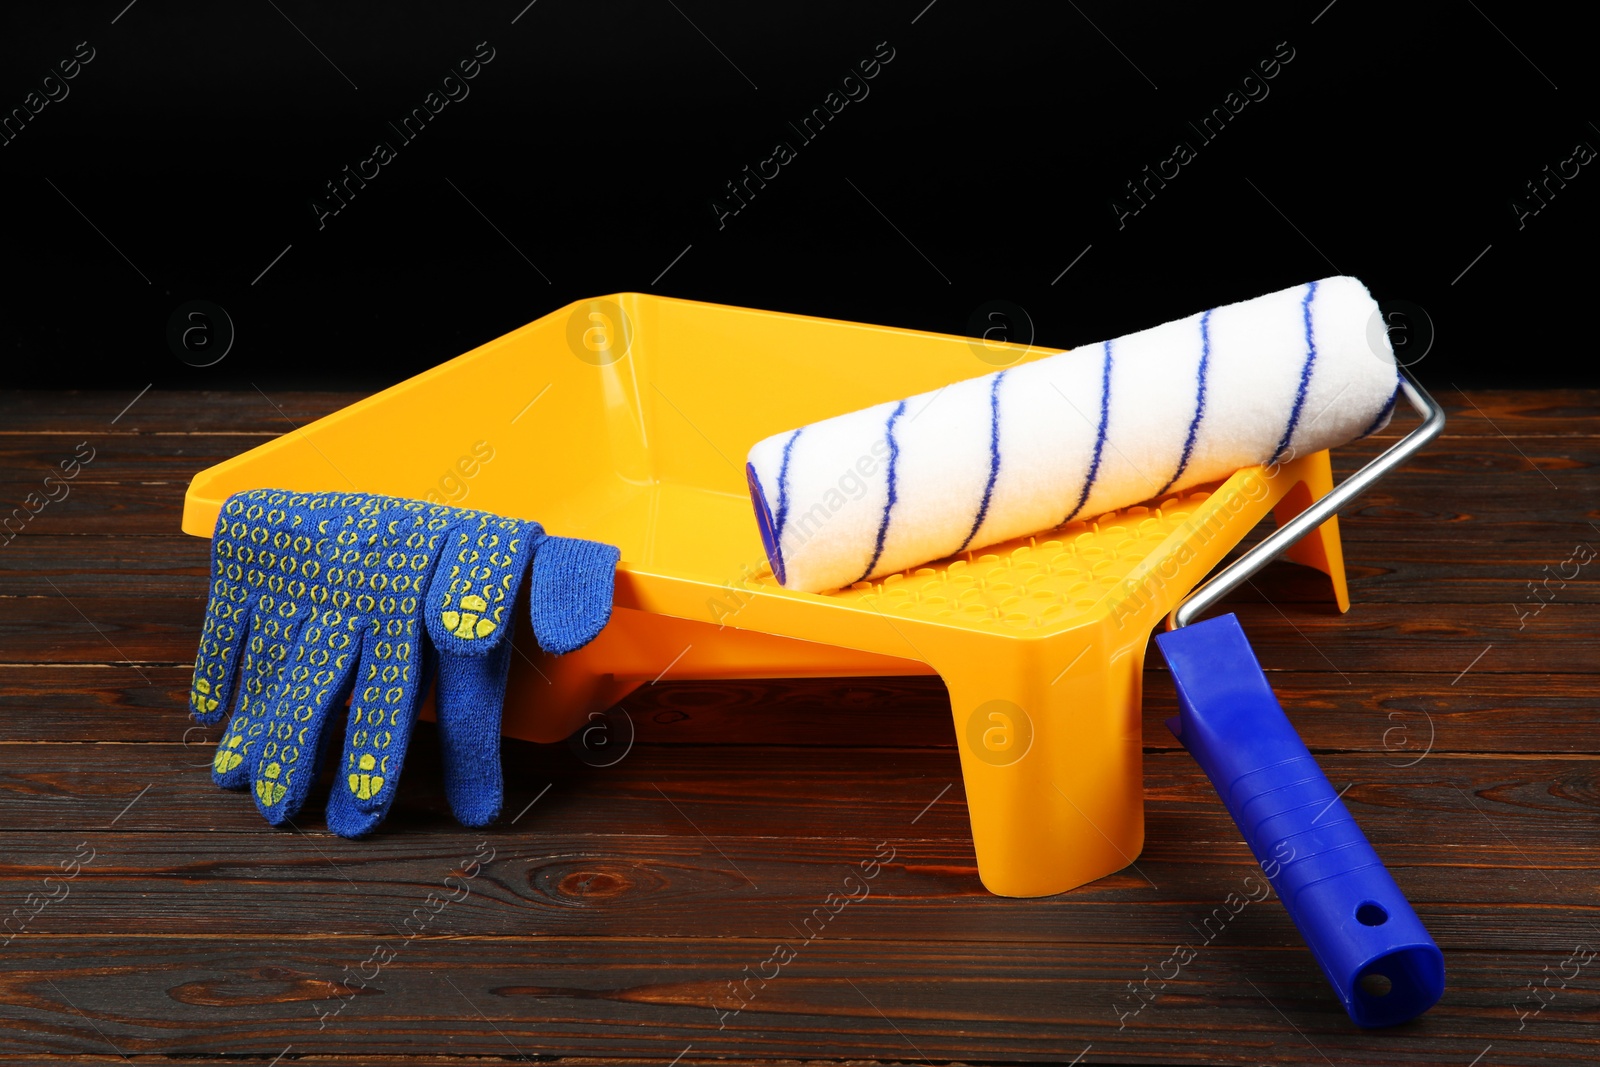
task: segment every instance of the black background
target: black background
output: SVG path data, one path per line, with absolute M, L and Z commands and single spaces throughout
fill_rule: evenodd
M 954 333 L 991 299 L 1025 308 L 1039 344 L 1067 348 L 1333 273 L 1358 275 L 1381 301 L 1408 300 L 1431 318 L 1437 342 L 1414 369 L 1429 386 L 1595 384 L 1587 329 L 1599 179 L 1587 166 L 1519 229 L 1512 199 L 1583 140 L 1598 147 L 1589 26 L 1505 0 L 1405 5 L 1348 0 L 1246 5 L 973 2 L 718 4 L 703 0 L 422 5 L 255 0 L 226 5 L 114 0 L 109 4 L 6 6 L 0 38 L 0 108 L 11 109 L 83 40 L 96 56 L 0 155 L 5 231 L 0 331 L 5 384 L 88 388 L 386 386 L 582 297 L 628 290 Z M 225 307 L 237 333 L 227 357 L 209 368 L 190 367 L 168 346 L 168 318 L 196 298 Z M 407 146 L 388 130 L 483 40 L 495 59 Z M 802 145 L 790 128 L 884 40 L 895 56 L 813 143 Z M 1281 43 L 1295 56 L 1211 144 L 1189 129 Z M 384 137 L 399 155 L 320 230 L 310 202 Z M 710 201 L 784 139 L 799 156 L 720 229 Z M 1120 230 L 1110 201 L 1184 139 L 1198 155 Z

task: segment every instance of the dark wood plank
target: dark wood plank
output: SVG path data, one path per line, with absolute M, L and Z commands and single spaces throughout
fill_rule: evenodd
M 1472 475 L 1471 480 L 1484 482 L 1480 493 L 1463 493 L 1463 476 L 1397 471 L 1341 514 L 1341 532 L 1351 547 L 1371 541 L 1390 543 L 1403 540 L 1435 545 L 1447 540 L 1492 545 L 1531 541 L 1545 551 L 1565 550 L 1581 541 L 1600 546 L 1600 508 L 1589 504 L 1600 490 L 1600 483 L 1586 475 L 1582 484 L 1558 478 L 1559 490 L 1552 489 L 1531 469 Z M 93 479 L 86 471 L 74 484 L 69 499 L 46 507 L 16 537 L 104 535 L 120 538 L 179 535 L 184 496 L 190 476 L 206 464 L 198 462 L 176 479 L 134 484 Z M 39 466 L 39 478 L 20 481 L 0 477 L 0 517 L 21 506 L 29 493 L 40 490 L 45 467 Z M 1372 550 L 1349 547 L 1347 552 L 1354 561 L 1372 557 Z M 1600 457 L 1600 447 L 1589 452 Z
M 1585 550 L 1560 542 L 1525 544 L 1448 539 L 1435 542 L 1365 540 L 1353 543 L 1347 553 L 1347 573 L 1353 603 L 1517 603 L 1528 613 L 1548 602 L 1600 602 L 1600 584 L 1589 582 L 1590 562 L 1600 569 L 1600 533 L 1596 533 Z M 91 592 L 190 597 L 206 594 L 210 543 L 204 539 L 175 534 L 137 538 L 80 536 L 19 538 L 0 554 L 0 597 L 49 595 L 58 592 L 73 598 Z M 1278 561 L 1238 595 L 1242 601 L 1269 599 L 1278 603 L 1324 603 L 1331 599 L 1330 585 L 1319 571 Z M 1253 544 L 1258 538 L 1251 537 L 1240 548 Z
M 311 828 L 297 834 L 210 832 L 199 842 L 174 834 L 98 830 L 0 833 L 0 894 L 20 903 L 73 854 L 90 858 L 53 903 L 25 922 L 19 936 L 212 933 L 269 938 L 280 932 L 285 912 L 313 918 L 304 931 L 385 937 L 418 898 L 417 886 L 436 884 L 453 869 L 440 857 L 457 848 L 463 865 L 481 840 L 497 862 L 429 931 L 440 936 L 582 936 L 603 915 L 606 937 L 789 937 L 844 876 L 872 857 L 887 858 L 858 908 L 852 904 L 850 937 L 908 941 L 935 929 L 941 942 L 1088 944 L 1115 939 L 1136 946 L 1169 945 L 1253 873 L 1264 885 L 1242 840 L 1206 840 L 1214 823 L 1166 808 L 1150 820 L 1146 846 L 1133 867 L 1055 897 L 1019 900 L 994 896 L 981 889 L 969 840 L 957 834 L 927 837 L 918 826 L 880 827 L 889 838 L 717 836 L 713 848 L 698 834 L 566 832 L 543 828 L 530 816 L 516 827 L 382 835 L 352 843 Z M 1471 843 L 1381 839 L 1383 859 L 1444 950 L 1536 951 L 1554 942 L 1594 939 L 1598 909 L 1592 895 L 1600 854 L 1577 843 L 1486 839 Z M 1285 910 L 1274 904 L 1259 928 L 1264 942 L 1283 948 L 1301 943 Z
M 1600 391 L 1567 395 L 1545 393 L 1520 401 L 1512 394 L 1479 398 L 1481 412 L 1457 401 L 1452 416 L 1466 432 L 1446 434 L 1346 513 L 1346 537 L 1437 541 L 1444 537 L 1500 542 L 1525 540 L 1565 545 L 1592 535 L 1600 510 L 1582 505 L 1600 490 L 1600 439 L 1585 414 L 1600 398 Z M 347 394 L 319 400 L 316 394 L 300 394 L 286 420 L 256 394 L 204 394 L 215 401 L 186 410 L 188 393 L 145 397 L 133 411 L 148 409 L 155 427 L 182 426 L 184 431 L 129 432 L 121 423 L 94 436 L 95 420 L 70 422 L 84 430 L 43 432 L 43 412 L 62 406 L 7 394 L 0 402 L 0 460 L 0 501 L 16 507 L 77 443 L 66 439 L 84 432 L 97 453 L 73 487 L 74 496 L 30 523 L 24 536 L 67 532 L 61 516 L 73 505 L 72 533 L 174 534 L 184 487 L 194 473 L 305 422 L 329 402 L 354 400 Z M 1347 473 L 1398 437 L 1388 434 L 1334 451 L 1336 471 Z M 1464 507 L 1463 478 L 1473 480 L 1472 509 Z M 222 413 L 258 412 L 231 427 Z M 96 493 L 96 486 L 108 482 L 139 488 Z
M 186 708 L 193 667 L 146 667 L 83 665 L 70 667 L 0 666 L 0 742 L 127 742 L 183 740 L 179 716 Z M 208 735 L 190 734 L 196 745 L 216 736 L 214 728 Z
M 2 499 L 19 498 L 74 455 L 85 458 L 72 485 L 114 482 L 187 481 L 197 472 L 281 435 L 274 433 L 121 434 L 75 439 L 75 435 L 14 433 L 0 434 L 0 471 L 4 471 Z M 1538 503 L 1535 485 L 1554 493 L 1578 491 L 1600 483 L 1597 460 L 1600 455 L 1600 437 L 1566 438 L 1530 438 L 1520 445 L 1490 436 L 1435 441 L 1381 483 L 1385 486 L 1415 485 L 1425 499 L 1454 492 L 1462 497 L 1462 476 L 1488 479 L 1509 489 L 1526 489 L 1531 503 Z M 1336 476 L 1352 472 L 1393 441 L 1369 441 L 1350 444 L 1333 452 Z M 1494 501 L 1472 494 L 1477 503 L 1493 505 Z
M 1461 672 L 1551 671 L 1592 673 L 1600 670 L 1600 658 L 1593 649 L 1597 605 L 1557 601 L 1529 621 L 1508 602 L 1469 604 L 1368 603 L 1340 616 L 1330 604 L 1280 606 L 1234 599 L 1225 606 L 1237 613 L 1265 668 L 1301 670 L 1439 672 L 1453 677 Z M 152 665 L 191 663 L 206 602 L 201 598 L 82 595 L 70 597 L 59 595 L 5 599 L 6 613 L 0 616 L 0 664 L 125 663 Z
M 362 392 L 267 390 L 265 394 L 253 390 L 205 391 L 150 390 L 117 418 L 138 393 L 96 390 L 0 390 L 0 432 L 79 433 L 96 430 L 145 433 L 282 432 L 289 422 L 299 426 L 353 403 L 367 395 Z M 1600 421 L 1600 389 L 1479 391 L 1468 398 L 1443 382 L 1428 386 L 1447 413 L 1446 437 L 1510 435 L 1519 439 L 1532 436 L 1594 436 Z M 1372 439 L 1395 439 L 1416 421 L 1407 409 L 1396 416 L 1390 428 Z
M 7 471 L 7 483 L 33 483 L 26 475 L 36 471 L 40 480 L 76 452 L 80 441 L 87 445 L 82 454 L 85 460 L 73 481 L 73 485 L 125 481 L 161 481 L 186 483 L 194 474 L 281 435 L 282 429 L 268 433 L 144 434 L 112 434 L 75 440 L 73 435 L 45 434 L 0 434 L 0 470 Z
M 1401 469 L 1367 493 L 1341 515 L 1341 528 L 1351 560 L 1373 559 L 1370 551 L 1353 547 L 1367 541 L 1438 543 L 1447 540 L 1493 545 L 1526 542 L 1554 551 L 1584 541 L 1600 547 L 1600 535 L 1591 523 L 1600 523 L 1600 508 L 1590 504 L 1600 487 L 1592 483 L 1553 490 L 1532 469 L 1474 476 L 1413 474 Z M 96 482 L 85 473 L 74 484 L 71 497 L 58 509 L 52 504 L 30 521 L 16 540 L 24 537 L 101 535 L 120 538 L 179 535 L 184 496 L 192 470 L 177 480 L 154 483 Z M 21 506 L 28 493 L 39 490 L 44 471 L 39 467 L 39 480 L 10 481 L 0 471 L 0 517 Z M 1465 492 L 1464 480 L 1484 483 L 1473 493 Z M 52 464 L 60 457 L 40 456 Z
M 9 548 L 33 537 L 62 537 L 75 540 L 86 537 L 112 537 L 124 542 L 142 536 L 172 537 L 181 535 L 181 517 L 188 480 L 130 484 L 93 480 L 86 472 L 73 482 L 67 499 L 46 505 L 28 520 L 16 534 L 18 516 L 0 537 Z M 23 508 L 29 494 L 41 491 L 43 468 L 36 469 L 37 477 L 20 482 L 0 474 L 0 519 L 11 516 L 14 509 Z M 71 454 L 70 448 L 49 462 Z
M 565 746 L 506 741 L 507 816 L 551 788 L 527 818 L 543 832 L 613 834 L 640 827 L 657 834 L 798 839 L 899 836 L 926 807 L 916 825 L 920 834 L 968 836 L 959 764 L 953 749 L 927 749 L 639 745 L 612 767 L 589 768 Z M 1422 822 L 1437 839 L 1459 843 L 1498 843 L 1501 831 L 1525 847 L 1571 840 L 1575 823 L 1592 816 L 1600 764 L 1593 755 L 1516 757 L 1435 752 L 1409 767 L 1370 753 L 1324 753 L 1319 759 L 1330 780 L 1349 788 L 1344 801 L 1375 843 L 1409 840 Z M 181 743 L 187 724 L 178 718 L 169 744 L 8 745 L 9 763 L 0 772 L 7 828 L 37 832 L 76 832 L 98 828 L 182 835 L 210 831 L 261 832 L 251 798 L 215 790 L 207 772 L 207 747 Z M 1145 790 L 1149 817 L 1192 819 L 1191 841 L 1234 841 L 1238 837 L 1201 772 L 1185 752 L 1165 750 L 1145 756 Z M 429 728 L 420 728 L 386 833 L 438 831 L 450 826 Z M 320 800 L 314 795 L 302 824 L 320 828 Z
M 1517 954 L 1455 953 L 1449 998 L 1416 1023 L 1374 1034 L 1350 1026 L 1303 947 L 1275 949 L 1258 937 L 1265 907 L 1246 910 L 1140 1013 L 1129 1019 L 1117 996 L 1169 957 L 1167 946 L 1131 956 L 1122 944 L 1063 946 L 1021 943 L 986 947 L 858 940 L 845 934 L 790 947 L 795 957 L 739 1001 L 732 987 L 774 957 L 774 939 L 659 939 L 523 936 L 491 939 L 313 938 L 240 939 L 221 931 L 185 938 L 40 938 L 11 945 L 0 1050 L 210 1056 L 272 1057 L 283 1052 L 403 1056 L 427 1042 L 447 1043 L 454 1055 L 522 1058 L 601 1053 L 668 1061 L 689 1047 L 705 1056 L 796 1057 L 907 1062 L 1037 1060 L 1063 1063 L 1092 1044 L 1094 1062 L 1305 1064 L 1322 1060 L 1351 1065 L 1433 1064 L 1460 1067 L 1493 1044 L 1498 1065 L 1591 1063 L 1596 1049 L 1594 997 L 1584 990 L 1561 994 L 1519 1034 L 1514 1008 L 1524 979 L 1566 956 L 1571 945 Z M 363 989 L 354 978 L 379 945 L 394 954 Z M 846 911 L 835 920 L 841 927 L 860 918 Z
M 138 392 L 9 390 L 0 391 L 0 434 L 47 433 L 68 436 L 94 434 L 221 433 L 278 434 L 307 423 L 362 399 L 366 394 L 355 392 L 317 391 L 280 391 L 269 388 L 265 394 L 254 390 L 196 391 L 151 390 L 139 397 Z
M 1441 694 L 1437 675 L 1398 673 L 1337 675 L 1326 671 L 1272 671 L 1271 678 L 1302 738 L 1314 752 L 1366 753 L 1397 765 L 1427 753 L 1600 754 L 1600 732 L 1594 728 L 1594 678 L 1578 674 L 1544 674 L 1535 685 L 1519 674 L 1477 673 Z M 954 748 L 947 691 L 937 678 L 853 678 L 671 682 L 645 687 L 622 703 L 640 745 L 857 747 L 862 716 L 873 717 L 875 745 L 884 748 Z M 202 762 L 219 728 L 197 728 L 185 718 L 191 670 L 187 667 L 0 666 L 0 742 L 187 742 Z M 1153 666 L 1144 675 L 1143 734 L 1147 752 L 1178 749 L 1163 721 L 1176 713 L 1175 695 L 1164 672 Z
M 92 592 L 191 598 L 208 594 L 210 540 L 178 534 L 133 538 L 109 536 L 43 536 L 18 538 L 0 552 L 0 597 L 65 595 L 74 598 Z
M 1446 409 L 1447 417 L 1446 434 L 1454 436 L 1591 436 L 1600 422 L 1600 390 L 1584 389 L 1475 390 L 1470 396 L 1444 383 L 1426 384 L 1436 401 Z M 1390 427 L 1374 438 L 1395 438 L 1415 424 L 1415 416 L 1407 409 L 1396 416 Z

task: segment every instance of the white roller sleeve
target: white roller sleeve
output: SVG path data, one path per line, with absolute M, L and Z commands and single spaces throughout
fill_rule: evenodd
M 1225 477 L 1242 467 L 1337 446 L 1380 429 L 1388 422 L 1398 390 L 1398 371 L 1374 301 L 1360 281 L 1341 275 L 1215 309 L 1156 327 L 765 438 L 750 450 L 747 469 L 752 496 L 775 577 L 788 588 L 819 593 Z

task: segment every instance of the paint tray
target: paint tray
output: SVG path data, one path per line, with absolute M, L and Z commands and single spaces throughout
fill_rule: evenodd
M 1055 894 L 1125 867 L 1143 847 L 1140 685 L 1149 633 L 1269 510 L 1285 524 L 1333 489 L 1327 452 L 1240 471 L 1220 482 L 824 595 L 784 590 L 771 577 L 746 488 L 744 458 L 751 444 L 776 432 L 1049 355 L 1049 350 L 629 293 L 579 301 L 442 365 L 196 475 L 187 492 L 183 530 L 208 537 L 225 497 L 249 487 L 377 491 L 539 520 L 550 533 L 603 540 L 621 547 L 614 619 L 590 646 L 560 658 L 545 656 L 520 632 L 505 705 L 504 733 L 533 741 L 556 742 L 652 679 L 939 675 L 948 688 L 980 878 L 997 895 Z M 1287 554 L 1328 574 L 1340 610 L 1349 606 L 1335 518 L 1305 530 Z

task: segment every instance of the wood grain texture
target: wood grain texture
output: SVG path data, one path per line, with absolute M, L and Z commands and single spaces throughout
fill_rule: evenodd
M 773 955 L 772 939 L 640 939 L 610 936 L 415 939 L 283 937 L 269 944 L 221 938 L 34 939 L 7 969 L 8 1015 L 27 1026 L 0 1032 L 0 1050 L 260 1057 L 264 1062 L 291 1045 L 297 1052 L 398 1057 L 438 1044 L 461 1056 L 512 1057 L 612 1054 L 668 1061 L 687 1047 L 708 1056 L 850 1060 L 1064 1063 L 1090 1045 L 1097 1062 L 1150 1062 L 1153 1047 L 1163 1062 L 1307 1064 L 1322 1054 L 1340 1064 L 1465 1064 L 1492 1043 L 1499 1063 L 1517 1064 L 1586 1062 L 1594 1009 L 1562 994 L 1517 1034 L 1515 971 L 1538 971 L 1539 955 L 1452 953 L 1452 972 L 1464 988 L 1416 1024 L 1375 1035 L 1350 1028 L 1303 947 L 1275 949 L 1256 944 L 1255 913 L 1247 909 L 1138 1015 L 1120 1025 L 1113 993 L 1165 958 L 1168 946 L 1133 953 L 1116 940 L 1067 948 L 1046 944 L 946 945 L 931 941 L 887 942 L 840 937 L 798 946 L 794 960 L 762 987 L 752 978 L 742 1011 L 730 987 Z M 395 954 L 363 990 L 354 976 L 379 944 Z
M 353 843 L 325 833 L 317 795 L 291 832 L 267 828 L 247 795 L 216 791 L 206 770 L 217 731 L 189 723 L 183 707 L 205 594 L 206 542 L 176 534 L 185 483 L 196 470 L 352 401 L 344 394 L 148 393 L 112 423 L 132 394 L 0 394 L 0 515 L 82 439 L 98 449 L 67 499 L 46 508 L 0 550 L 0 914 L 24 925 L 0 949 L 0 1054 L 47 1062 L 70 1056 L 441 1064 L 536 1058 L 571 1064 L 1038 1062 L 1288 1064 L 1592 1064 L 1600 1055 L 1600 960 L 1561 985 L 1559 966 L 1580 945 L 1600 946 L 1599 594 L 1589 569 L 1535 588 L 1582 543 L 1600 546 L 1600 393 L 1458 393 L 1440 390 L 1451 419 L 1447 435 L 1343 517 L 1354 609 L 1334 614 L 1321 575 L 1277 564 L 1232 601 L 1288 713 L 1447 955 L 1450 988 L 1436 1009 L 1407 1026 L 1371 1033 L 1351 1027 L 1277 900 L 1250 904 L 1208 941 L 1199 928 L 1255 868 L 1208 782 L 1161 724 L 1175 709 L 1170 679 L 1152 652 L 1144 677 L 1146 845 L 1131 867 L 1073 892 L 1031 901 L 992 897 L 978 884 L 948 698 L 937 678 L 660 683 L 624 702 L 636 741 L 616 766 L 588 767 L 567 745 L 506 742 L 507 813 L 495 827 L 469 832 L 448 818 L 433 727 L 420 726 L 392 817 L 374 838 Z M 824 902 L 880 848 L 894 848 L 863 899 L 830 913 Z M 1159 975 L 1178 944 L 1198 952 L 1163 988 Z M 1345 473 L 1384 445 L 1378 440 L 1338 452 Z M 61 861 L 93 850 L 93 859 L 63 883 Z M 463 881 L 478 848 L 495 858 Z M 795 953 L 772 977 L 777 944 Z M 1553 974 L 1542 1010 L 1532 988 Z

